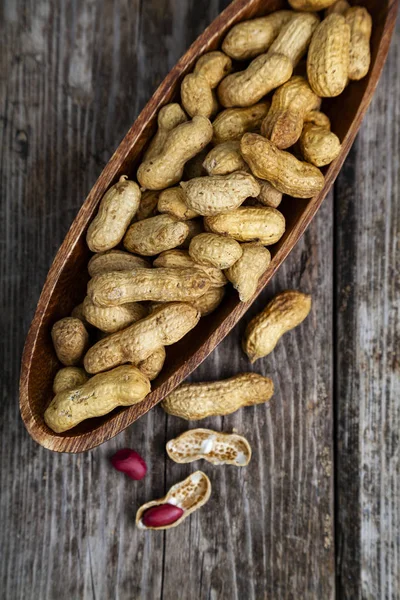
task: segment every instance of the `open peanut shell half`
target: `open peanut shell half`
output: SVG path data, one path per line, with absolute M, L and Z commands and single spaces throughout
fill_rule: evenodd
M 165 497 L 151 501 L 141 506 L 136 513 L 136 524 L 138 528 L 143 529 L 165 530 L 177 526 L 193 512 L 205 504 L 209 499 L 211 492 L 211 483 L 208 477 L 202 471 L 196 471 L 190 475 L 184 480 L 171 487 Z M 148 526 L 143 523 L 143 517 L 145 512 L 153 507 L 159 506 L 167 504 L 180 508 L 184 511 L 178 519 L 171 523 L 163 525 L 153 526 Z
M 189 463 L 200 459 L 204 459 L 209 462 L 215 465 L 230 464 L 241 467 L 247 465 L 250 461 L 252 452 L 248 441 L 242 436 L 232 433 L 222 433 L 207 429 L 202 429 L 198 428 L 185 432 L 178 437 L 169 441 L 166 446 L 167 453 L 172 460 L 178 463 Z

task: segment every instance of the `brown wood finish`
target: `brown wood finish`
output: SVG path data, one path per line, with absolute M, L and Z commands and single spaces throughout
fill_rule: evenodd
M 330 100 L 327 110 L 332 121 L 333 129 L 343 141 L 343 148 L 339 157 L 326 171 L 326 185 L 318 196 L 310 200 L 294 200 L 287 197 L 281 205 L 287 221 L 287 233 L 273 249 L 273 261 L 263 277 L 254 298 L 248 303 L 240 303 L 232 290 L 219 310 L 201 321 L 201 326 L 192 331 L 179 343 L 169 349 L 166 366 L 161 376 L 154 382 L 152 393 L 139 405 L 115 411 L 105 417 L 89 421 L 65 434 L 56 435 L 47 428 L 43 420 L 43 413 L 52 396 L 51 390 L 53 378 L 58 366 L 50 340 L 50 328 L 56 320 L 69 314 L 74 306 L 83 299 L 87 278 L 86 266 L 89 255 L 85 242 L 86 229 L 104 192 L 123 172 L 133 177 L 143 149 L 154 131 L 156 115 L 159 107 L 177 97 L 181 79 L 192 67 L 197 57 L 205 51 L 216 48 L 226 31 L 236 22 L 281 8 L 284 4 L 276 0 L 235 0 L 202 34 L 172 70 L 150 100 L 108 163 L 83 205 L 56 257 L 47 277 L 27 339 L 23 355 L 20 388 L 20 404 L 22 417 L 31 436 L 44 447 L 61 452 L 79 452 L 92 448 L 116 435 L 148 411 L 199 365 L 234 326 L 275 273 L 306 229 L 332 185 L 355 138 L 376 86 L 385 61 L 396 17 L 397 1 L 380 2 L 371 0 L 365 3 L 373 18 L 372 55 L 371 69 L 366 79 L 350 84 L 340 98 Z

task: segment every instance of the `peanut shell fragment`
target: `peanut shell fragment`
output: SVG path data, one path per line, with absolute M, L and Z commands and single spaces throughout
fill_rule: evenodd
M 182 464 L 189 463 L 202 459 L 215 465 L 231 464 L 240 467 L 246 466 L 250 461 L 252 452 L 250 445 L 245 437 L 232 433 L 224 433 L 218 432 L 208 429 L 192 429 L 169 441 L 166 446 L 166 450 L 169 457 L 175 462 Z

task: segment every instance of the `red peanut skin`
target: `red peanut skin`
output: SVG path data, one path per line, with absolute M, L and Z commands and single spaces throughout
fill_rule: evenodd
M 184 511 L 180 508 L 174 505 L 166 503 L 156 506 L 147 509 L 143 515 L 142 520 L 143 524 L 147 527 L 160 527 L 172 524 L 176 521 L 182 516 Z
M 111 462 L 115 469 L 124 473 L 132 479 L 135 480 L 139 480 L 143 479 L 147 471 L 147 466 L 143 458 L 138 453 L 133 450 L 128 448 L 124 448 L 115 453 L 111 458 Z

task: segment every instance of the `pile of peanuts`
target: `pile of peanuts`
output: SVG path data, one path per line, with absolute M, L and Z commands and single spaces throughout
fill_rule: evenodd
M 159 110 L 157 130 L 145 152 L 134 182 L 124 175 L 107 191 L 87 232 L 87 246 L 94 253 L 88 264 L 90 279 L 84 300 L 69 316 L 57 322 L 52 329 L 54 348 L 63 367 L 57 374 L 53 385 L 55 396 L 45 413 L 46 424 L 57 433 L 71 429 L 83 420 L 108 413 L 117 406 L 132 405 L 144 399 L 163 366 L 167 347 L 182 338 L 221 303 L 228 281 L 237 289 L 241 302 L 250 301 L 272 257 L 267 247 L 277 243 L 285 232 L 285 218 L 278 209 L 284 193 L 294 198 L 309 198 L 321 192 L 325 182 L 320 168 L 336 159 L 342 144 L 331 128 L 329 117 L 321 111 L 322 98 L 339 96 L 351 81 L 363 78 L 369 70 L 372 20 L 365 7 L 350 7 L 346 0 L 290 0 L 291 9 L 236 24 L 227 34 L 219 50 L 206 53 L 197 60 L 193 72 L 185 76 L 181 84 L 180 103 L 168 104 Z M 165 399 L 162 407 L 169 413 L 189 420 L 228 414 L 243 406 L 267 401 L 273 393 L 272 380 L 253 373 L 243 373 L 228 381 L 181 386 Z M 294 290 L 281 293 L 247 327 L 242 346 L 252 362 L 270 353 L 282 334 L 300 323 L 310 311 L 311 297 Z M 202 503 L 211 490 L 208 478 L 199 472 L 193 481 L 182 482 L 183 489 L 198 490 L 174 525 Z M 183 490 L 175 486 L 168 497 L 183 496 Z M 199 446 L 196 456 L 207 454 Z

